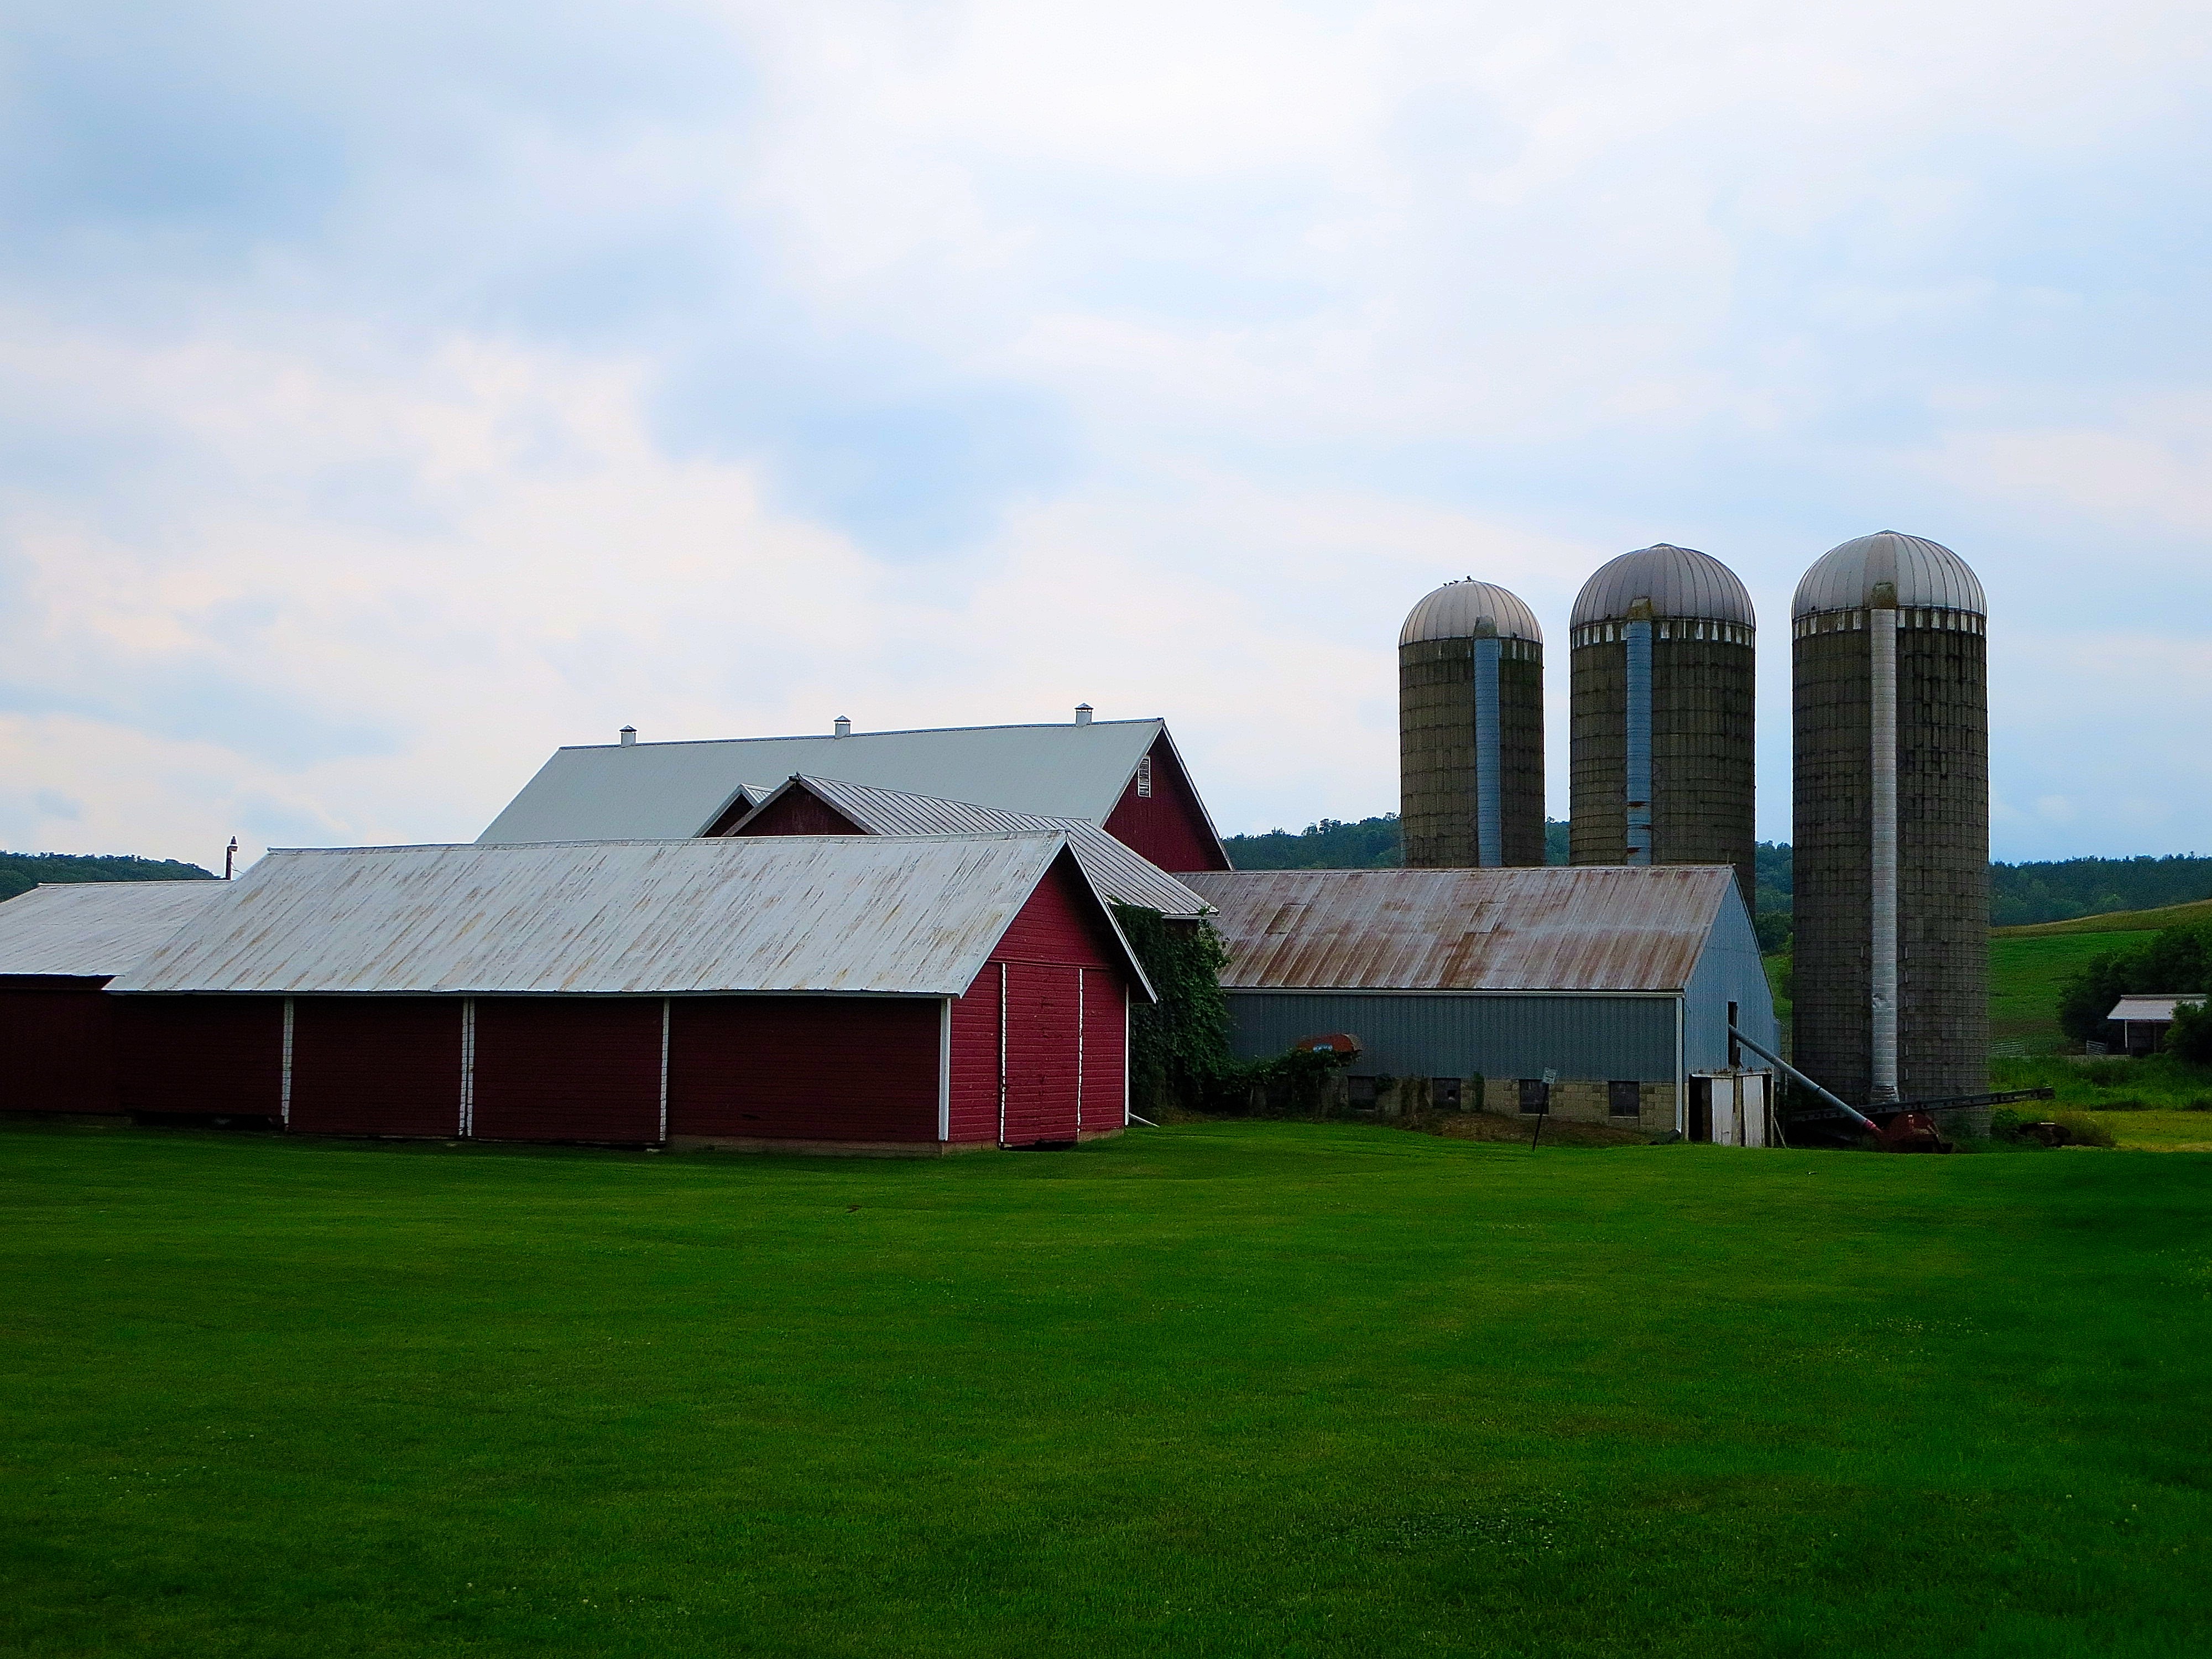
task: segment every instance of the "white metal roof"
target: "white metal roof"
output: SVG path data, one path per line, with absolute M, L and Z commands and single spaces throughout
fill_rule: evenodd
M 1723 903 L 1736 891 L 1729 866 L 1662 866 L 1281 871 L 1192 874 L 1188 882 L 1218 908 L 1213 921 L 1231 954 L 1223 985 L 1237 989 L 1676 991 L 1686 988 Z
M 1165 728 L 1156 719 L 1071 725 L 1010 726 L 690 742 L 565 747 L 557 751 L 478 838 L 480 845 L 591 839 L 678 838 L 703 835 L 749 783 L 803 774 L 1102 824 L 1122 796 L 1140 760 Z
M 2203 993 L 2168 995 L 2133 994 L 2121 997 L 2106 1018 L 2112 1021 L 2172 1022 L 2177 1003 L 2198 1003 L 2207 1000 Z
M 1085 820 L 1024 813 L 834 780 L 803 775 L 787 781 L 775 794 L 799 785 L 821 797 L 870 834 L 900 836 L 1050 830 L 1062 832 L 1095 888 L 1109 898 L 1179 918 L 1195 918 L 1212 908 L 1194 891 L 1115 837 Z
M 137 883 L 43 884 L 0 905 L 0 975 L 103 977 L 120 974 L 139 962 L 155 946 L 235 887 L 235 884 L 200 880 Z
M 706 992 L 962 994 L 1066 844 L 1057 832 L 958 837 L 775 837 L 544 844 L 273 850 L 234 884 L 231 900 L 169 939 L 110 987 L 118 992 L 662 994 Z

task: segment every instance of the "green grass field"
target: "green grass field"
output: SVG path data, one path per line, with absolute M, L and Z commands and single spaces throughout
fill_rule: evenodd
M 1937 1158 L 1687 1147 L 1540 1151 L 1358 1127 L 1248 1123 L 1146 1132 L 1075 1152 L 904 1164 L 324 1143 L 176 1133 L 0 1127 L 4 1347 L 0 1649 L 9 1655 L 1938 1655 L 2200 1654 L 2212 1650 L 2212 1158 L 2087 1151 Z
M 2111 1132 L 2119 1149 L 2153 1152 L 2212 1152 L 2212 1113 L 2185 1111 L 2146 1110 L 2142 1111 L 2092 1111 L 2087 1114 Z
M 2096 956 L 2136 943 L 2139 936 L 2090 932 L 2014 937 L 2002 932 L 1992 935 L 1990 951 L 1990 1032 L 1993 1041 L 2022 1040 L 2030 1054 L 2057 1052 L 2066 1041 L 2057 1024 L 2057 1009 L 2063 981 Z

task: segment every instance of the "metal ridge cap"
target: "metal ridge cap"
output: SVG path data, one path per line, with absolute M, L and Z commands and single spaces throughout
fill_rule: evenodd
M 718 745 L 813 740 L 849 742 L 860 738 L 919 735 L 935 733 L 1008 731 L 1099 729 L 1115 726 L 1166 724 L 1164 715 L 1091 720 L 1080 729 L 1069 721 L 1047 721 L 929 727 L 856 730 L 841 738 L 826 732 L 802 732 L 737 738 L 672 739 L 630 744 L 562 744 L 555 753 L 590 752 L 605 750 Z

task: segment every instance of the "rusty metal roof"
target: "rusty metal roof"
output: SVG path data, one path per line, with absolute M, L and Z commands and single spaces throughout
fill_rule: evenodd
M 933 838 L 804 837 L 273 850 L 234 884 L 232 899 L 168 939 L 110 987 L 118 992 L 660 994 L 716 992 L 962 994 L 1066 844 L 1057 832 Z
M 1425 870 L 1310 870 L 1192 874 L 1183 878 L 1218 909 L 1212 923 L 1222 934 L 1231 959 L 1222 982 L 1238 989 L 1680 991 L 1686 988 L 1734 880 L 1729 866 L 1664 866 Z
M 42 884 L 0 906 L 0 975 L 106 977 L 125 971 L 236 884 L 198 880 L 160 882 Z
M 800 786 L 830 804 L 870 834 L 902 836 L 1049 830 L 1065 834 L 1071 849 L 1098 891 L 1117 901 L 1186 920 L 1206 914 L 1209 907 L 1199 895 L 1110 834 L 1083 819 L 1046 817 L 801 774 L 786 781 L 775 794 Z

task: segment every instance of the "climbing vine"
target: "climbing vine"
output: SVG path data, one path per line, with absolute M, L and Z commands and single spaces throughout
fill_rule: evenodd
M 1130 1090 L 1138 1113 L 1152 1117 L 1167 1107 L 1194 1107 L 1210 1087 L 1235 1069 L 1230 1049 L 1230 1012 L 1218 977 L 1229 957 L 1218 933 L 1205 921 L 1170 923 L 1154 909 L 1115 903 L 1112 911 L 1136 953 L 1159 1000 L 1155 1005 L 1132 1004 L 1130 1029 Z

